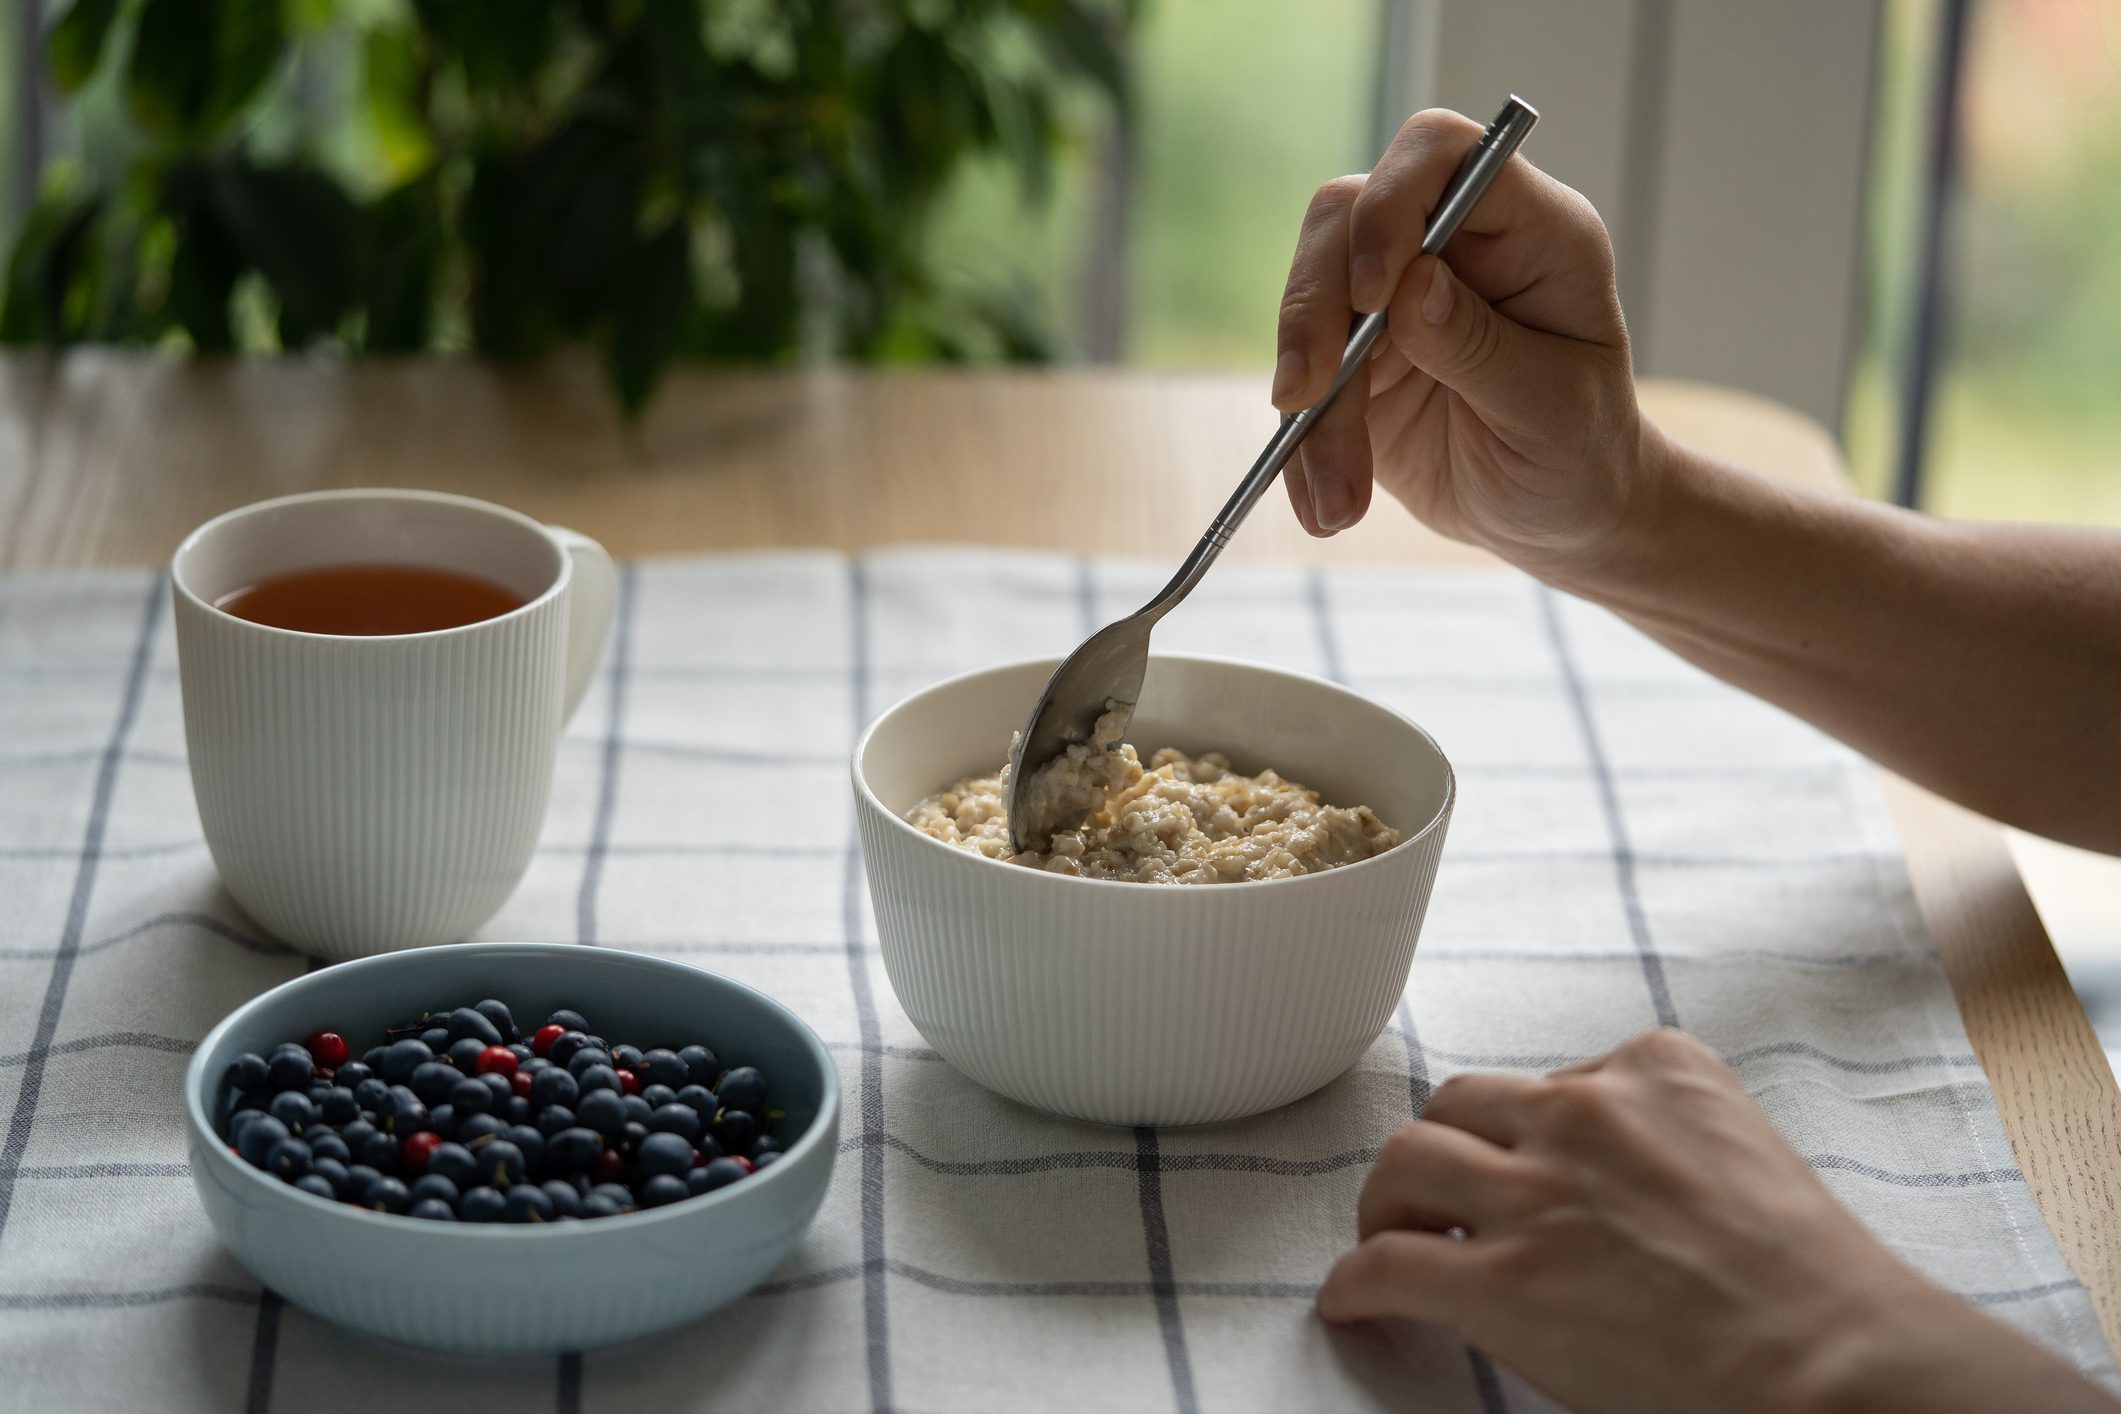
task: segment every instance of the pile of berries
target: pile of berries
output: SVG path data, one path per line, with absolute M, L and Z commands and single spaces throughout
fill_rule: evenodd
M 725 1069 L 705 1045 L 649 1049 L 607 1044 L 576 1011 L 558 1010 L 524 1040 L 506 1004 L 487 1000 L 387 1029 L 387 1040 L 355 1061 L 343 1036 L 326 1030 L 262 1056 L 246 1052 L 227 1071 L 234 1094 L 225 1136 L 240 1158 L 307 1192 L 381 1212 L 441 1221 L 544 1222 L 603 1217 L 673 1203 L 727 1186 L 779 1160 L 784 1145 L 770 1134 L 765 1078 L 752 1066 Z

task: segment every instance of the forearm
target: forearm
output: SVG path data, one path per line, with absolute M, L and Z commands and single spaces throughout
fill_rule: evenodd
M 1840 495 L 1800 490 L 1708 461 L 1650 431 L 1644 456 L 1660 460 L 1655 492 L 1629 529 L 1589 567 L 1550 576 L 1562 587 L 1609 606 L 1688 659 L 1820 726 L 1885 765 L 1993 817 L 2088 847 L 2121 853 L 2121 538 L 2097 531 L 1951 524 Z

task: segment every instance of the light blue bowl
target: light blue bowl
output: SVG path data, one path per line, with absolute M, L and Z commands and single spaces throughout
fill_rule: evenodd
M 246 1268 L 282 1297 L 329 1321 L 408 1344 L 460 1354 L 550 1354 L 624 1341 L 692 1321 L 749 1291 L 789 1254 L 822 1203 L 836 1154 L 840 1102 L 836 1066 L 812 1030 L 786 1008 L 749 987 L 680 963 L 588 947 L 500 943 L 425 948 L 349 961 L 276 987 L 235 1010 L 204 1039 L 187 1069 L 186 1100 L 194 1181 L 219 1237 Z M 609 1039 L 643 1045 L 708 1043 L 726 1065 L 756 1064 L 770 1080 L 779 1136 L 799 1136 L 772 1167 L 718 1192 L 657 1209 L 612 1218 L 538 1226 L 450 1224 L 383 1215 L 314 1197 L 253 1168 L 232 1153 L 218 1131 L 229 1095 L 224 1073 L 235 1056 L 328 1029 L 345 1034 L 357 1057 L 390 1025 L 444 1003 L 464 1005 L 498 996 L 526 1023 L 564 1006 L 579 1010 Z

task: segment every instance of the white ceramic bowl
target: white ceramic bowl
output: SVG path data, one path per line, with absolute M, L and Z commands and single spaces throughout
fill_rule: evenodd
M 1224 752 L 1240 770 L 1275 769 L 1341 805 L 1367 804 L 1404 836 L 1400 846 L 1363 862 L 1293 879 L 1234 884 L 1162 886 L 1069 878 L 990 860 L 917 831 L 903 817 L 923 797 L 964 776 L 994 771 L 1056 662 L 1021 662 L 957 677 L 909 697 L 877 718 L 854 749 L 853 789 L 884 961 L 896 995 L 925 1039 L 963 1073 L 1006 1096 L 1064 1115 L 1119 1124 L 1195 1124 L 1251 1115 L 1304 1096 L 1346 1071 L 1380 1034 L 1403 992 L 1455 797 L 1454 774 L 1438 745 L 1415 723 L 1343 687 L 1259 665 L 1209 657 L 1154 655 L 1129 739 L 1142 747 Z
M 822 1202 L 836 1154 L 839 1105 L 837 1069 L 813 1031 L 778 1003 L 739 983 L 679 963 L 590 947 L 506 943 L 447 946 L 375 956 L 306 975 L 260 995 L 228 1016 L 200 1043 L 187 1071 L 185 1095 L 194 1181 L 218 1236 L 244 1266 L 279 1295 L 325 1319 L 407 1344 L 471 1355 L 556 1353 L 618 1342 L 694 1320 L 749 1290 L 788 1255 Z M 218 1132 L 230 1094 L 224 1075 L 233 1057 L 330 1027 L 345 1034 L 358 1052 L 389 1023 L 450 998 L 463 1005 L 496 996 L 524 1021 L 566 1006 L 581 1011 L 612 1040 L 711 1044 L 725 1064 L 755 1064 L 767 1074 L 775 1106 L 789 1112 L 775 1132 L 801 1136 L 773 1166 L 717 1192 L 633 1215 L 538 1227 L 440 1223 L 375 1213 L 309 1195 L 252 1167 L 233 1154 Z

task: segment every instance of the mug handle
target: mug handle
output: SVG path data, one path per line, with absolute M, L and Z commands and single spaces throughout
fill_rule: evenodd
M 599 543 L 584 534 L 562 527 L 545 527 L 571 558 L 573 571 L 567 637 L 567 662 L 562 721 L 570 719 L 584 694 L 602 654 L 612 624 L 616 592 L 616 571 L 611 556 Z

